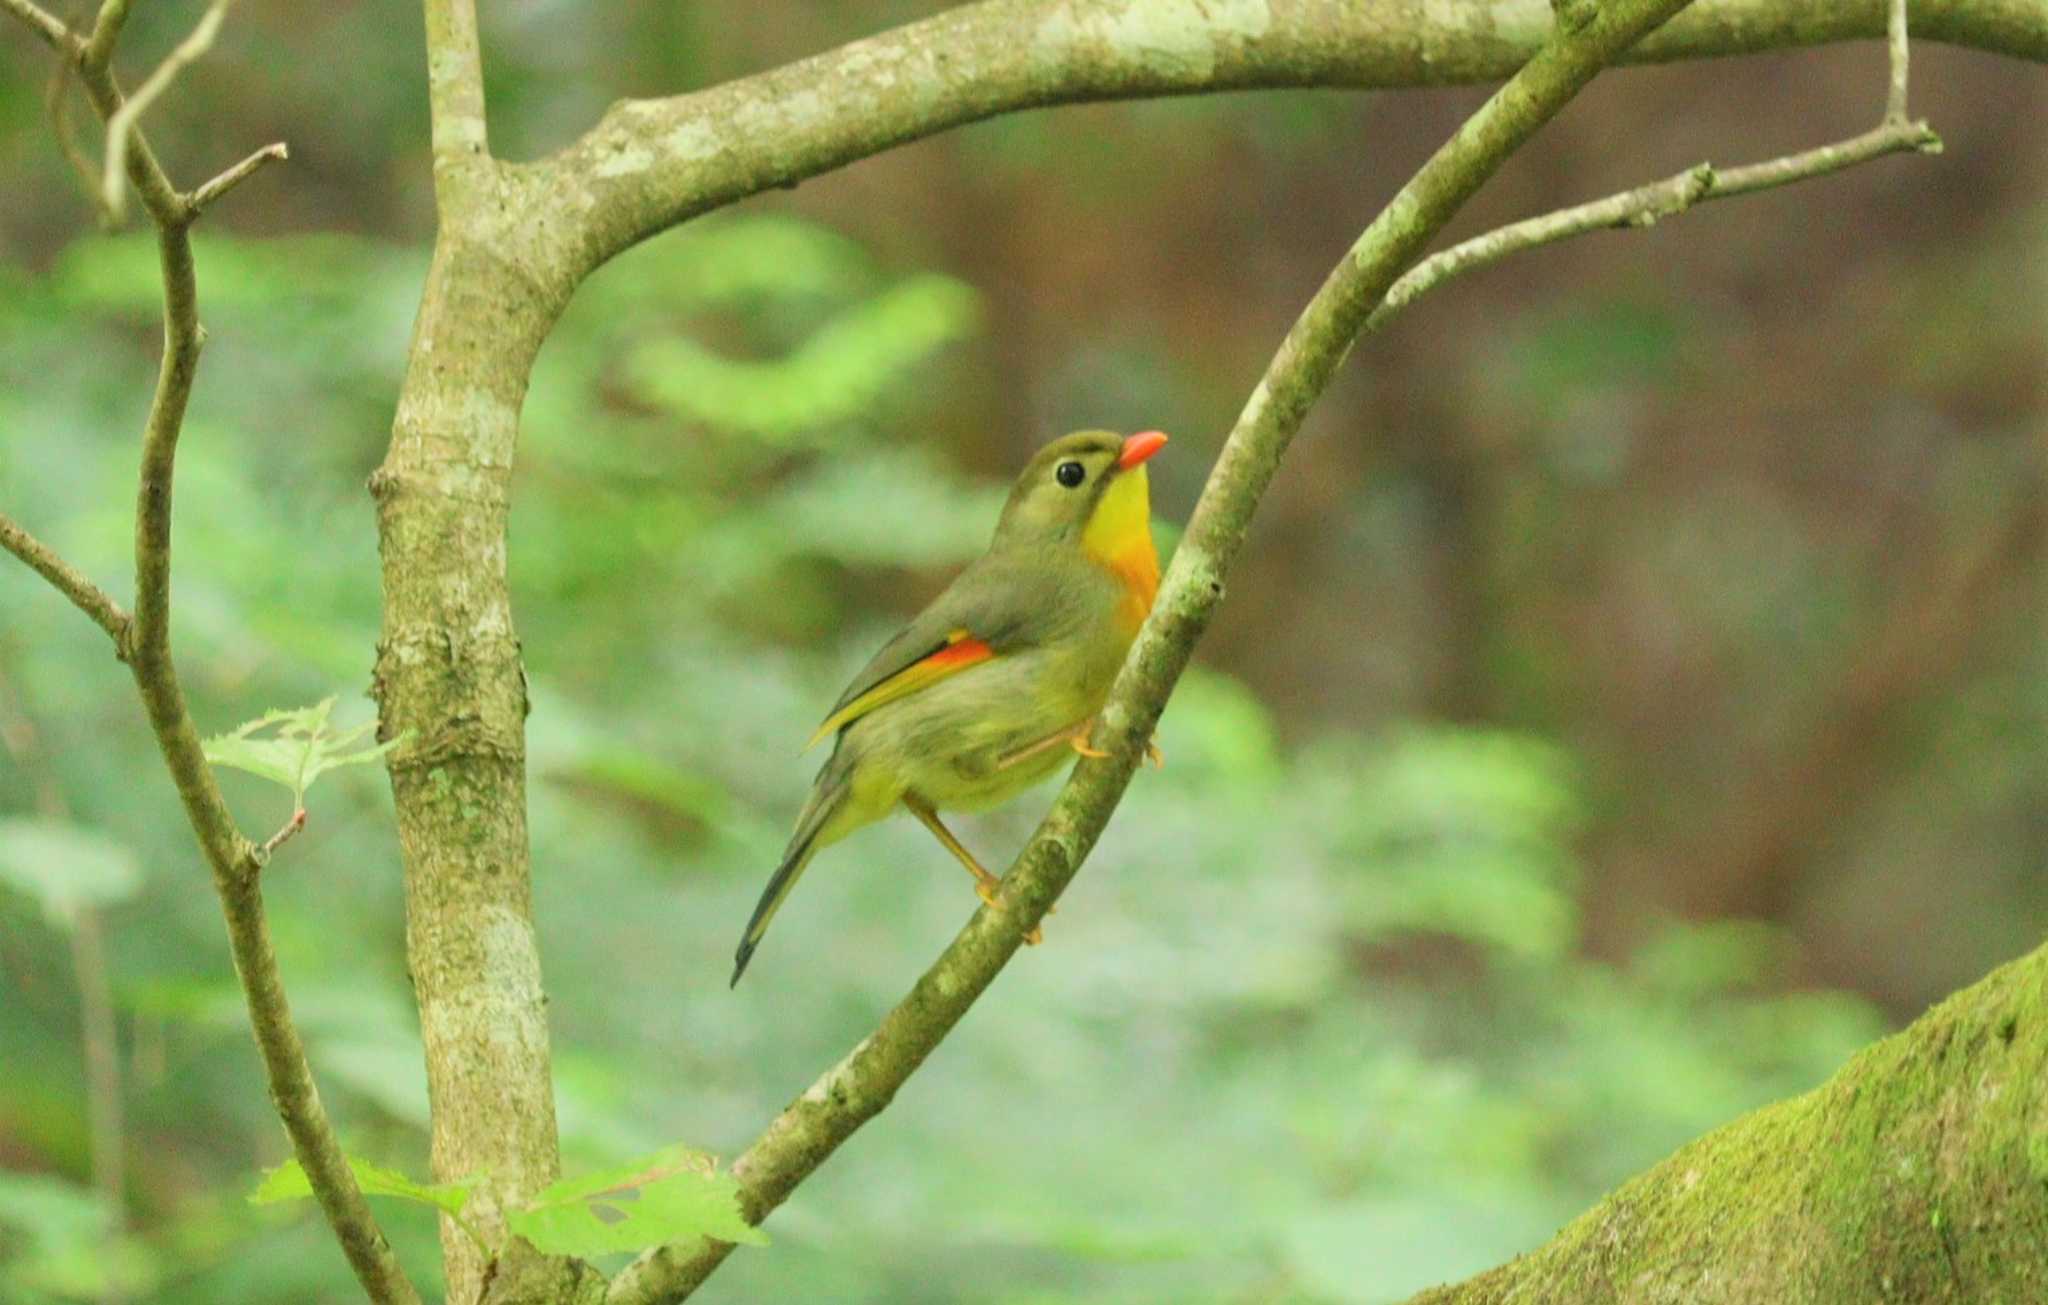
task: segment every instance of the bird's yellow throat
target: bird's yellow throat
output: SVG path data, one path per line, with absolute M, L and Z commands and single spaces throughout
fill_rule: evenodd
M 1149 488 L 1146 469 L 1141 465 L 1119 473 L 1104 492 L 1082 534 L 1082 547 L 1090 558 L 1119 576 L 1126 590 L 1118 613 L 1128 631 L 1134 634 L 1151 609 L 1159 582 L 1159 567 L 1149 521 Z

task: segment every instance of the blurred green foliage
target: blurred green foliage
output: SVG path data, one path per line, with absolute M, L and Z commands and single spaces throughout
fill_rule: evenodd
M 1410 722 L 1370 732 L 1324 727 L 1284 746 L 1272 711 L 1236 680 L 1198 666 L 1161 725 L 1168 769 L 1143 774 L 1060 913 L 926 1068 L 771 1224 L 775 1245 L 738 1254 L 704 1299 L 859 1301 L 1384 1301 L 1525 1249 L 1626 1174 L 1743 1109 L 1813 1084 L 1881 1025 L 1850 997 L 1783 991 L 1785 949 L 1764 926 L 1671 926 L 1619 966 L 1579 951 L 1585 782 L 1569 749 L 1532 735 Z M 571 308 L 534 377 L 517 476 L 510 565 L 532 684 L 532 841 L 569 1173 L 680 1142 L 728 1155 L 865 1032 L 977 904 L 958 870 L 908 821 L 880 826 L 825 857 L 736 992 L 723 983 L 730 950 L 810 776 L 797 750 L 847 673 L 986 536 L 1004 485 L 960 469 L 917 435 L 945 400 L 920 378 L 979 315 L 958 282 L 885 266 L 842 236 L 782 216 L 707 222 L 606 268 Z M 0 1079 L 0 1301 L 89 1301 L 112 1289 L 165 1304 L 352 1300 L 343 1260 L 305 1208 L 253 1209 L 243 1197 L 287 1153 L 252 1056 L 211 890 L 123 674 L 94 630 L 20 567 L 0 567 L 0 693 L 17 725 L 0 755 L 0 1063 L 33 1068 Z M 199 245 L 209 346 L 184 443 L 178 488 L 176 641 L 203 731 L 366 683 L 377 635 L 377 559 L 365 477 L 382 454 L 421 266 L 416 251 L 327 237 Z M 97 577 L 123 576 L 134 444 L 154 360 L 154 269 L 142 239 L 88 239 L 0 294 L 0 501 Z M 403 961 L 400 871 L 382 777 L 368 766 L 337 771 L 311 795 L 309 826 L 265 871 L 279 954 L 317 1075 L 352 1153 L 423 1175 L 426 1101 Z M 86 866 L 133 867 L 132 898 L 102 894 L 122 1037 L 132 1181 L 124 1233 L 91 1191 L 76 1002 L 59 922 Z M 396 1205 L 385 1219 L 407 1265 L 432 1282 L 432 1215 Z M 967 826 L 970 843 L 1003 860 L 1039 814 L 1033 800 Z M 271 829 L 278 802 L 255 779 L 223 775 L 248 828 Z M 1570 369 L 1606 345 L 1569 335 L 1529 365 Z M 45 783 L 67 812 L 63 824 L 22 824 Z

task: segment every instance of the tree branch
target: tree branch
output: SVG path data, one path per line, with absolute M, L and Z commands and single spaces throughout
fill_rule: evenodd
M 2043 1124 L 2048 1118 L 2048 948 L 2001 968 L 1938 1006 L 1907 1029 L 1864 1050 L 1821 1088 L 1766 1108 L 1695 1141 L 1609 1196 L 1543 1247 L 1461 1284 L 1424 1291 L 1410 1305 L 1496 1305 L 1530 1300 L 1605 1305 L 1654 1300 L 1719 1305 L 1759 1302 L 2032 1300 L 2039 1298 L 2042 1237 L 2048 1234 L 2048 1185 L 2041 1182 Z
M 424 0 L 428 62 L 428 80 L 432 144 L 437 180 L 449 164 L 489 156 L 479 34 L 474 0 Z
M 108 118 L 103 177 L 101 184 L 103 204 L 112 221 L 119 223 L 125 211 L 125 189 L 121 183 L 131 136 L 138 116 L 168 88 L 179 72 L 210 49 L 232 0 L 215 0 L 191 32 Z M 85 51 L 84 70 L 104 74 L 106 61 L 111 55 L 111 44 L 95 58 L 95 48 L 109 23 L 97 25 L 93 44 Z M 101 14 L 103 21 L 110 11 L 125 11 L 123 6 L 111 3 Z M 118 32 L 118 20 L 110 26 Z
M 1002 113 L 1057 104 L 1255 88 L 1315 86 L 1377 88 L 1482 82 L 1507 77 L 1529 57 L 1550 30 L 1546 12 L 1522 0 L 1482 0 L 1448 6 L 1417 0 L 1164 0 L 1138 7 L 1111 0 L 982 0 L 787 65 L 688 95 L 617 103 L 583 139 L 544 164 L 569 215 L 564 234 L 587 267 L 689 217 L 773 187 L 787 186 L 897 145 Z M 1881 36 L 1887 29 L 1886 0 L 1811 5 L 1788 0 L 1705 0 L 1629 53 L 1632 60 L 1652 61 L 1710 57 Z M 1921 36 L 2048 61 L 2048 8 L 2030 0 L 1920 0 L 1914 17 Z
M 45 105 L 51 131 L 61 152 L 77 177 L 85 194 L 96 210 L 104 227 L 112 228 L 112 215 L 105 211 L 97 168 L 78 143 L 70 121 L 69 96 L 74 70 L 71 62 L 60 60 L 53 67 L 45 98 Z
M 196 316 L 196 287 L 187 217 L 160 226 L 158 243 L 164 288 L 166 346 L 155 396 L 145 425 L 136 527 L 137 592 L 130 665 L 165 762 L 211 868 L 273 1101 L 316 1196 L 363 1288 L 374 1302 L 415 1305 L 419 1300 L 364 1200 L 322 1104 L 283 987 L 260 891 L 261 852 L 240 832 L 226 806 L 186 705 L 170 653 L 171 519 L 176 450 L 204 336 Z
M 1890 70 L 1885 115 L 1878 126 L 1855 137 L 1755 164 L 1718 171 L 1706 162 L 1668 178 L 1598 200 L 1506 225 L 1434 254 L 1400 278 L 1368 320 L 1367 332 L 1376 330 L 1415 299 L 1452 278 L 1525 250 L 1598 230 L 1620 227 L 1647 227 L 1705 201 L 1738 196 L 1814 178 L 1887 155 L 1905 152 L 1939 153 L 1943 142 L 1925 121 L 1909 121 L 1905 116 L 1909 51 L 1905 16 L 1906 0 L 1891 0 L 1888 47 Z
M 107 66 L 129 15 L 131 0 L 105 0 L 96 16 L 93 29 L 81 53 L 81 59 L 88 66 L 102 68 Z
M 190 231 L 204 199 L 216 198 L 262 159 L 246 160 L 190 198 L 179 194 L 132 123 L 147 97 L 124 102 L 105 60 L 80 58 L 76 64 L 87 93 L 109 127 L 109 175 L 116 178 L 115 153 L 155 224 L 164 294 L 164 353 L 143 434 L 135 535 L 136 601 L 133 616 L 123 616 L 112 602 L 19 528 L 0 518 L 0 539 L 113 633 L 129 664 L 161 753 L 214 879 L 271 1097 L 319 1202 L 367 1295 L 381 1305 L 418 1305 L 419 1296 L 402 1271 L 356 1183 L 322 1105 L 285 994 L 259 890 L 263 852 L 239 831 L 220 792 L 180 687 L 170 649 L 171 522 L 176 451 L 202 345 Z M 217 0 L 201 24 L 143 87 L 153 96 L 209 44 L 228 0 Z M 117 33 L 124 10 L 120 0 L 111 0 L 101 12 L 101 29 Z M 59 47 L 76 54 L 76 41 L 67 35 Z M 0 0 L 14 9 L 28 0 Z
M 12 14 L 19 19 L 62 56 L 73 58 L 81 47 L 78 39 L 63 22 L 30 0 L 0 0 L 0 9 Z
M 280 141 L 258 149 L 242 160 L 195 189 L 188 198 L 189 209 L 195 216 L 268 163 L 287 161 L 289 157 L 288 145 Z
M 97 624 L 114 640 L 117 656 L 125 657 L 131 617 L 118 603 L 49 548 L 5 515 L 0 513 L 0 544 L 43 577 Z
M 1903 123 L 1907 116 L 1908 77 L 1910 60 L 1907 0 L 1889 0 L 1887 8 L 1887 41 L 1890 57 L 1891 75 L 1888 87 L 1884 119 L 1885 123 Z
M 748 1218 L 759 1223 L 861 1125 L 880 1111 L 984 991 L 1075 875 L 1120 801 L 1163 707 L 1223 594 L 1225 577 L 1282 455 L 1384 294 L 1430 239 L 1495 170 L 1610 60 L 1684 5 L 1687 0 L 1620 0 L 1560 33 L 1458 130 L 1406 184 L 1335 268 L 1293 325 L 1228 437 L 1165 575 L 1159 595 L 1099 719 L 1094 741 L 1109 757 L 1080 762 L 1042 824 L 1010 870 L 994 907 L 983 907 L 879 1027 L 778 1117 L 733 1165 Z M 732 1248 L 726 1242 L 702 1241 L 651 1250 L 613 1279 L 608 1305 L 650 1305 L 681 1300 L 715 1270 Z

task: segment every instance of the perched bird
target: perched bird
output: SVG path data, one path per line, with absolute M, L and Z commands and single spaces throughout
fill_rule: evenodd
M 855 676 L 810 742 L 834 738 L 834 750 L 815 779 L 780 864 L 766 886 L 735 954 L 735 986 L 773 917 L 816 852 L 903 805 L 972 873 L 982 901 L 993 903 L 999 882 L 940 821 L 938 810 L 982 810 L 1001 804 L 1056 772 L 1077 753 L 1099 756 L 1087 743 L 1095 717 L 1155 596 L 1160 570 L 1151 533 L 1146 463 L 1168 440 L 1157 430 L 1122 437 L 1102 430 L 1061 436 L 1040 450 L 1021 474 L 1002 509 L 990 547 Z

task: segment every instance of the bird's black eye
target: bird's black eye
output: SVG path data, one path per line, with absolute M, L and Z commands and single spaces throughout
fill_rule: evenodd
M 1055 477 L 1059 484 L 1069 489 L 1081 485 L 1087 475 L 1083 465 L 1077 461 L 1066 461 L 1058 465 L 1055 472 Z

